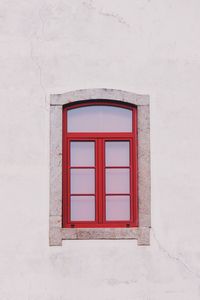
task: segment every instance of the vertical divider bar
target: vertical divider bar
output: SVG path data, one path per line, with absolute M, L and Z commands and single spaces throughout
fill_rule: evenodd
M 94 152 L 95 150 L 95 223 L 99 224 L 99 183 L 98 185 L 99 179 L 99 161 L 98 157 L 99 147 L 98 143 L 99 145 L 98 139 L 95 139 L 94 144 L 95 142 Z
M 134 219 L 134 208 L 135 210 L 134 203 L 135 198 L 134 200 L 135 195 L 134 190 L 134 186 L 133 184 L 134 180 L 133 163 L 133 139 L 129 139 L 129 175 L 130 191 L 130 222 L 133 223 Z
M 67 129 L 65 125 L 66 125 L 66 118 L 65 114 L 67 114 L 67 113 L 63 108 L 62 119 L 62 227 L 65 227 L 67 215 L 66 217 L 66 201 L 65 197 L 66 193 L 66 176 L 65 172 L 66 156 L 66 140 L 65 129 Z
M 105 139 L 102 139 L 101 142 L 101 153 L 102 155 L 101 160 L 102 164 L 101 165 L 102 177 L 101 182 L 102 180 L 102 223 L 105 223 L 106 221 L 106 203 L 105 186 Z
M 67 209 L 68 205 L 67 200 L 67 176 L 68 164 L 67 155 L 68 153 L 66 131 L 67 133 L 67 112 L 64 108 L 63 111 L 62 118 L 63 116 L 62 124 L 63 128 L 62 129 L 62 169 L 62 227 L 66 227 L 65 226 L 68 220 L 68 216 Z
M 70 183 L 71 185 L 70 180 L 71 182 L 70 177 L 70 154 L 71 156 L 70 151 L 70 142 L 71 142 L 68 138 L 67 141 L 67 173 L 66 177 L 67 181 L 66 180 L 67 184 L 67 191 L 66 195 L 67 201 L 67 222 L 69 225 L 71 217 L 71 215 L 70 217 L 71 213 L 70 211 L 71 209 L 71 202 L 70 189 L 71 191 Z
M 98 175 L 98 202 L 99 214 L 99 218 L 98 223 L 101 224 L 103 223 L 103 193 L 104 189 L 103 174 L 103 141 L 100 137 L 98 140 Z
M 138 154 L 137 147 L 138 141 L 137 137 L 138 133 L 137 128 L 137 108 L 134 108 L 132 114 L 133 112 L 133 147 L 132 151 L 133 159 L 133 195 L 134 199 L 133 218 L 134 226 L 138 226 L 138 219 L 139 209 L 138 192 L 138 163 L 137 165 L 138 159 Z

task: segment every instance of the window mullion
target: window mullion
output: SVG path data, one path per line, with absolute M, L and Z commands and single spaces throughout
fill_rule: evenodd
M 104 175 L 103 164 L 104 158 L 103 139 L 99 138 L 98 140 L 97 138 L 97 196 L 98 214 L 98 223 L 101 224 L 103 223 L 103 207 L 104 189 Z

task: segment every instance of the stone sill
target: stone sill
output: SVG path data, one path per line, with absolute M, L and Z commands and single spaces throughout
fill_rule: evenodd
M 58 246 L 62 245 L 62 240 L 129 240 L 136 239 L 139 245 L 148 246 L 150 243 L 150 228 L 146 227 L 130 228 L 61 228 L 56 227 L 52 228 L 51 227 L 50 244 L 52 246 Z

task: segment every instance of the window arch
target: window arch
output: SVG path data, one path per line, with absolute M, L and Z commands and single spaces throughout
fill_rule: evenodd
M 92 89 L 90 90 L 80 90 L 59 95 L 51 95 L 50 108 L 51 115 L 50 120 L 50 229 L 50 245 L 61 245 L 62 240 L 73 239 L 137 239 L 139 245 L 149 245 L 150 213 L 150 151 L 149 128 L 149 97 L 145 95 L 139 95 L 118 90 L 102 89 Z

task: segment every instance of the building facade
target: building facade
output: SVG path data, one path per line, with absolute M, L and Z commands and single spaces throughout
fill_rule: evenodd
M 200 177 L 199 173 L 200 131 L 200 112 L 199 89 L 200 67 L 200 1 L 163 1 L 148 0 L 136 1 L 75 0 L 31 1 L 3 1 L 0 5 L 0 64 L 1 68 L 0 93 L 1 162 L 0 247 L 0 299 L 11 300 L 94 300 L 166 300 L 198 300 L 200 296 L 200 224 L 199 211 Z M 49 244 L 49 211 L 51 207 L 50 163 L 52 154 L 50 150 L 50 125 L 51 95 L 63 95 L 79 91 L 124 91 L 133 95 L 148 95 L 150 124 L 150 157 L 151 173 L 146 178 L 151 180 L 150 190 L 151 206 L 151 222 L 147 223 L 149 241 L 145 244 L 146 236 L 141 234 L 141 246 L 136 239 L 127 237 L 115 239 L 109 234 L 107 239 L 63 239 L 61 246 Z M 50 222 L 58 238 L 57 218 Z M 85 100 L 94 100 L 90 92 Z M 109 100 L 121 101 L 117 96 Z

